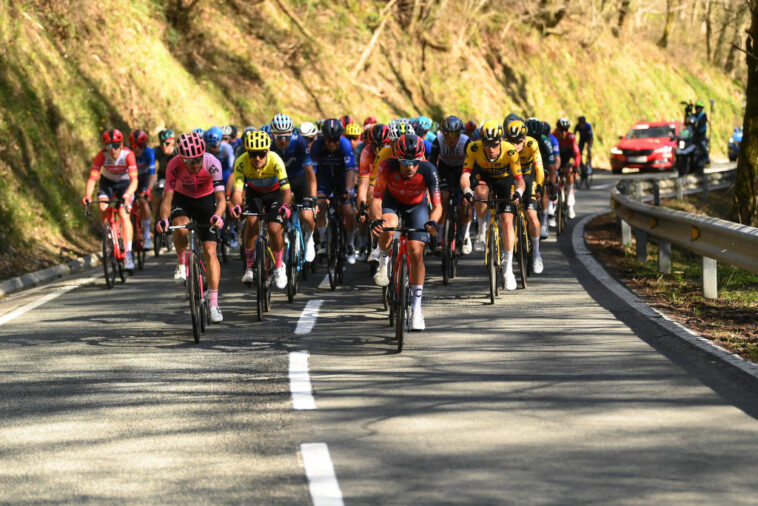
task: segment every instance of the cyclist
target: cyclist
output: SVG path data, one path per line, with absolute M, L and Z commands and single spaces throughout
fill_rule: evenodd
M 417 124 L 414 127 L 415 132 L 422 140 L 423 138 L 425 152 L 425 156 L 428 160 L 431 157 L 432 141 L 426 139 L 427 134 L 432 126 L 432 122 L 430 118 L 422 115 L 416 119 Z
M 133 236 L 133 231 L 129 214 L 138 185 L 138 172 L 136 158 L 133 151 L 123 146 L 124 135 L 117 129 L 110 129 L 103 132 L 101 139 L 105 147 L 96 156 L 93 160 L 89 177 L 86 184 L 84 196 L 81 200 L 83 206 L 89 205 L 94 188 L 99 178 L 98 200 L 121 199 L 124 205 L 119 204 L 118 211 L 122 227 L 125 253 L 124 268 L 132 271 L 134 267 L 131 249 Z M 99 206 L 102 220 L 108 205 L 102 202 Z
M 252 132 L 256 131 L 256 127 L 248 126 L 243 130 L 241 138 L 241 142 L 235 149 L 235 161 L 243 154 L 245 153 L 245 147 L 244 142 L 246 137 Z M 233 188 L 233 182 L 232 187 L 228 188 L 231 191 Z
M 477 123 L 473 120 L 468 120 L 470 121 L 466 122 L 464 126 L 465 130 L 464 132 L 468 137 L 473 139 L 474 131 L 478 130 Z
M 288 283 L 283 260 L 284 249 L 283 220 L 291 215 L 289 205 L 292 200 L 292 195 L 284 162 L 278 154 L 270 151 L 271 139 L 266 132 L 259 130 L 248 133 L 244 141 L 245 152 L 236 160 L 234 170 L 234 191 L 232 195 L 232 216 L 236 218 L 241 217 L 242 192 L 246 187 L 245 200 L 247 210 L 260 215 L 265 213 L 268 227 L 270 246 L 275 262 L 273 277 L 274 284 L 279 289 L 284 289 Z M 244 241 L 246 262 L 246 269 L 242 279 L 242 283 L 251 284 L 255 281 L 253 266 L 256 259 L 255 244 L 258 233 L 258 216 L 247 216 Z
M 440 223 L 445 223 L 448 210 L 450 192 L 458 193 L 460 187 L 459 184 L 468 146 L 471 141 L 463 132 L 464 126 L 463 122 L 455 116 L 449 116 L 441 123 L 441 131 L 432 143 L 431 154 L 428 160 L 437 167 L 439 176 L 442 204 L 443 209 Z M 462 253 L 467 255 L 471 253 L 472 247 L 469 232 L 471 222 L 470 217 L 465 216 L 470 212 L 466 209 L 460 208 L 461 223 L 467 223 L 462 232 Z
M 159 231 L 166 232 L 169 226 L 169 218 L 174 226 L 186 225 L 193 217 L 198 224 L 209 224 L 221 229 L 223 225 L 223 216 L 226 206 L 225 192 L 220 163 L 214 156 L 206 152 L 205 144 L 201 136 L 195 132 L 180 134 L 178 141 L 178 154 L 168 164 L 164 194 L 160 209 L 161 220 L 158 225 Z M 210 322 L 217 323 L 224 320 L 218 304 L 218 293 L 220 274 L 220 266 L 216 253 L 217 242 L 214 232 L 209 228 L 201 228 L 199 232 L 207 273 L 210 301 Z M 177 254 L 177 264 L 174 274 L 174 280 L 178 282 L 186 281 L 185 252 L 188 245 L 188 230 L 182 229 L 174 231 L 173 238 Z
M 543 125 L 537 118 L 530 118 L 526 121 L 527 135 L 537 140 L 541 157 L 543 161 L 546 182 L 544 188 L 554 194 L 555 181 L 556 161 L 551 141 L 543 133 Z M 542 191 L 542 208 L 540 216 L 541 229 L 540 238 L 545 239 L 549 237 L 548 224 L 548 210 L 549 202 L 548 191 Z
M 512 269 L 513 248 L 515 243 L 514 224 L 514 215 L 517 211 L 517 207 L 525 189 L 525 184 L 521 171 L 519 156 L 514 146 L 502 139 L 503 131 L 502 127 L 496 120 L 486 120 L 480 128 L 481 140 L 470 143 L 467 149 L 460 185 L 466 199 L 471 202 L 475 195 L 477 199 L 489 199 L 491 191 L 495 193 L 495 198 L 507 200 L 499 203 L 496 208 L 503 229 L 502 238 L 503 251 L 501 261 L 505 270 L 506 290 L 516 290 L 516 281 Z M 485 249 L 486 220 L 485 215 L 486 207 L 485 203 L 477 202 L 476 207 L 479 223 L 481 224 L 474 248 L 479 252 Z M 471 190 L 472 182 L 475 186 L 475 190 Z
M 555 160 L 554 168 L 551 172 L 552 181 L 554 185 L 557 184 L 557 174 L 561 165 L 560 148 L 558 140 L 556 136 L 552 134 L 550 124 L 547 122 L 542 122 L 543 130 L 543 135 L 547 137 L 551 144 L 553 149 L 553 153 Z M 548 205 L 548 225 L 554 227 L 557 225 L 555 218 L 555 202 L 557 199 L 554 186 Z
M 350 201 L 355 198 L 355 165 L 352 147 L 350 141 L 342 136 L 344 128 L 338 119 L 331 118 L 325 120 L 321 130 L 322 136 L 316 139 L 311 148 L 311 156 L 317 177 L 317 195 L 319 200 L 318 219 L 319 236 L 321 240 L 319 253 L 326 254 L 326 212 L 328 208 L 326 201 L 330 196 L 342 202 L 341 215 L 347 234 L 347 262 L 354 265 L 356 258 L 355 249 L 353 245 L 356 228 L 355 214 Z
M 298 128 L 300 134 L 306 141 L 308 145 L 309 149 L 316 138 L 318 133 L 316 127 L 313 123 L 309 122 L 302 122 Z
M 562 170 L 566 179 L 568 191 L 567 201 L 568 209 L 567 217 L 571 219 L 575 218 L 575 190 L 574 185 L 575 175 L 581 163 L 581 154 L 579 150 L 575 136 L 570 131 L 570 121 L 564 117 L 557 120 L 557 127 L 553 134 L 558 140 L 560 152 L 560 170 Z M 572 167 L 569 163 L 572 157 L 574 158 L 574 164 Z
M 353 151 L 354 156 L 354 160 L 359 160 L 358 147 L 361 141 L 361 136 L 363 129 L 357 123 L 353 122 L 349 123 L 344 127 L 345 129 L 344 137 L 350 141 Z
M 360 169 L 360 177 L 357 198 L 359 213 L 359 220 L 362 226 L 366 224 L 371 202 L 373 199 L 373 192 L 369 191 L 369 184 L 375 161 L 378 152 L 389 145 L 390 130 L 388 126 L 383 124 L 375 124 L 368 132 L 368 146 L 362 151 L 359 165 Z M 361 229 L 359 258 L 364 260 L 368 248 L 365 235 Z M 377 246 L 371 257 L 378 261 L 379 250 Z
M 439 181 L 437 171 L 433 164 L 423 159 L 423 139 L 413 134 L 403 134 L 396 142 L 395 150 L 396 158 L 390 158 L 381 163 L 371 206 L 372 232 L 377 236 L 381 252 L 378 269 L 374 279 L 378 286 L 389 286 L 388 266 L 390 261 L 390 249 L 394 233 L 383 231 L 383 225 L 394 227 L 398 226 L 398 214 L 403 213 L 405 220 L 405 226 L 412 228 L 425 228 L 427 232 L 414 232 L 409 234 L 408 249 L 410 260 L 410 285 L 413 293 L 411 323 L 411 330 L 425 330 L 425 324 L 421 308 L 421 301 L 425 276 L 425 266 L 423 260 L 424 246 L 429 240 L 429 234 L 436 235 L 442 208 L 440 200 Z M 430 200 L 432 205 L 431 213 L 429 209 Z
M 156 198 L 152 200 L 152 215 L 157 217 L 161 200 L 163 184 L 165 184 L 166 170 L 167 166 L 170 161 L 176 154 L 175 138 L 174 133 L 171 129 L 164 129 L 159 132 L 158 136 L 160 144 L 153 148 L 156 161 L 157 186 L 155 187 L 156 193 Z
M 142 223 L 136 226 L 142 226 L 144 240 L 144 249 L 152 249 L 151 230 L 151 206 L 152 190 L 156 181 L 155 156 L 153 149 L 147 146 L 148 139 L 148 135 L 145 131 L 137 129 L 130 133 L 130 146 L 135 155 L 138 169 L 138 185 L 137 194 L 140 198 L 138 201 L 142 218 Z
M 271 150 L 280 156 L 284 162 L 294 203 L 304 205 L 303 209 L 299 216 L 303 223 L 302 227 L 306 246 L 305 261 L 312 262 L 315 258 L 315 251 L 312 237 L 315 226 L 313 209 L 315 204 L 317 191 L 316 178 L 307 142 L 303 137 L 294 132 L 294 125 L 290 117 L 285 114 L 276 114 L 272 120 L 272 133 L 274 140 Z
M 222 171 L 222 179 L 225 185 L 226 199 L 229 200 L 233 183 L 233 169 L 235 158 L 234 150 L 229 142 L 224 140 L 223 129 L 216 126 L 211 126 L 203 135 L 207 151 L 218 159 L 221 165 Z M 232 220 L 227 220 L 227 227 L 220 232 L 229 234 L 229 245 L 232 247 L 237 247 L 236 232 L 233 227 Z
M 522 175 L 525 183 L 525 189 L 522 200 L 525 206 L 528 232 L 532 243 L 533 269 L 535 274 L 541 274 L 544 268 L 539 249 L 540 231 L 540 223 L 537 214 L 538 200 L 543 192 L 544 178 L 544 172 L 542 159 L 538 142 L 533 138 L 527 135 L 527 128 L 522 120 L 514 120 L 507 124 L 505 131 L 506 140 L 515 146 L 519 154 Z
M 591 165 L 592 161 L 592 147 L 594 139 L 594 133 L 591 124 L 587 122 L 585 116 L 579 116 L 578 121 L 574 129 L 574 134 L 579 136 L 578 145 L 580 154 L 583 154 L 585 145 L 586 145 L 587 149 L 586 164 L 588 173 L 592 174 L 592 169 Z
M 236 150 L 242 143 L 242 139 L 238 135 L 238 130 L 237 126 L 233 125 L 229 125 L 230 132 L 229 133 L 229 144 Z

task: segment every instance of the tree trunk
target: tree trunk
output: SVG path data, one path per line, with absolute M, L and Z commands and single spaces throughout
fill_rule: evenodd
M 668 38 L 671 24 L 676 6 L 675 4 L 675 0 L 666 0 L 666 13 L 665 24 L 663 34 L 657 43 L 658 46 L 662 48 L 666 48 L 668 43 Z
M 737 49 L 744 34 L 750 19 L 749 19 L 747 6 L 743 5 L 741 9 L 739 10 L 735 19 L 734 26 L 735 31 L 733 35 L 732 45 L 730 46 L 724 65 L 724 71 L 732 77 L 735 70 L 737 58 Z
M 612 32 L 615 37 L 619 37 L 623 27 L 626 17 L 629 12 L 631 0 L 620 0 L 618 11 L 618 17 L 617 26 L 612 29 Z
M 758 200 L 757 196 L 758 184 L 758 53 L 758 0 L 750 0 L 748 4 L 751 12 L 751 24 L 746 43 L 747 77 L 746 100 L 745 114 L 743 122 L 743 139 L 741 143 L 737 167 L 737 173 L 735 187 L 735 194 L 732 208 L 733 220 L 747 225 L 758 225 Z
M 711 41 L 712 35 L 712 11 L 713 1 L 708 0 L 706 6 L 706 14 L 705 18 L 706 30 L 706 56 L 708 61 L 712 61 Z

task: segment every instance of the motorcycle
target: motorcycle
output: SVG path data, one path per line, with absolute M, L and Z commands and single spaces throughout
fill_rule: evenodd
M 695 139 L 694 134 L 697 121 L 693 112 L 693 108 L 692 103 L 682 102 L 685 107 L 685 112 L 686 118 L 683 126 L 677 138 L 677 146 L 675 152 L 675 166 L 680 176 L 683 176 L 689 173 L 702 173 L 705 167 L 707 158 L 707 153 L 703 153 L 703 149 Z

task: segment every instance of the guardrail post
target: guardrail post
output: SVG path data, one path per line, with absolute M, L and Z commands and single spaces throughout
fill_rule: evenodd
M 703 293 L 705 298 L 712 299 L 716 299 L 718 296 L 717 281 L 717 260 L 706 257 L 702 257 L 702 271 Z
M 640 181 L 635 181 L 633 182 L 634 192 L 633 192 L 635 200 L 640 201 L 642 201 L 642 185 Z
M 684 193 L 684 186 L 683 181 L 681 176 L 677 178 L 676 177 L 675 183 L 676 199 L 681 201 L 682 199 L 683 201 Z
M 656 206 L 660 206 L 660 190 L 659 181 L 657 180 L 652 180 L 651 182 L 652 186 L 654 205 Z
M 701 197 L 703 202 L 708 202 L 708 175 L 705 171 L 705 167 L 701 171 L 702 193 L 702 197 Z
M 627 222 L 622 219 L 621 222 L 621 231 L 622 245 L 626 247 L 631 246 L 631 237 L 632 235 L 631 230 L 631 226 Z
M 647 233 L 641 230 L 637 229 L 635 230 L 636 248 L 636 260 L 641 263 L 646 264 L 648 259 L 647 250 Z
M 659 272 L 664 273 L 671 273 L 671 243 L 663 240 L 658 240 L 658 249 L 659 253 L 658 260 L 658 268 Z

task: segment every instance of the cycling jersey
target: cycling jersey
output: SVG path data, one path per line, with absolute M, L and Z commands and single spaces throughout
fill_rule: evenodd
M 370 178 L 373 172 L 377 155 L 377 151 L 375 150 L 373 146 L 366 146 L 361 153 L 359 165 L 359 170 L 360 178 L 363 179 Z
M 406 180 L 400 172 L 400 162 L 395 158 L 389 158 L 380 164 L 380 170 L 374 192 L 374 198 L 380 200 L 384 198 L 385 192 L 396 201 L 405 205 L 413 205 L 422 202 L 428 193 L 433 206 L 441 203 L 438 174 L 434 165 L 426 161 L 420 161 L 416 175 Z
M 573 155 L 575 162 L 575 166 L 578 167 L 581 165 L 581 154 L 574 134 L 569 132 L 562 132 L 556 129 L 553 133 L 558 140 L 561 159 L 561 167 L 567 167 L 569 160 Z
M 466 150 L 471 140 L 467 135 L 461 134 L 456 145 L 452 149 L 446 141 L 443 134 L 439 133 L 432 144 L 431 153 L 428 160 L 439 168 L 444 167 L 456 168 L 460 169 L 464 165 L 466 154 Z
M 155 153 L 151 147 L 145 147 L 143 152 L 141 156 L 136 159 L 138 169 L 138 173 L 140 176 L 145 174 L 154 175 L 155 173 Z
M 594 137 L 594 135 L 591 124 L 589 122 L 585 122 L 583 128 L 578 122 L 574 129 L 574 134 L 579 134 L 580 141 L 589 139 Z
M 557 159 L 560 155 L 560 146 L 557 137 L 551 133 L 547 137 L 551 144 L 553 153 L 555 158 Z
M 432 142 L 426 139 L 427 138 L 421 138 L 423 139 L 424 149 L 424 156 L 427 160 L 430 158 L 432 149 Z
M 385 146 L 378 151 L 375 156 L 374 163 L 373 167 L 370 174 L 369 183 L 370 186 L 375 186 L 377 178 L 380 168 L 380 164 L 393 156 L 393 151 L 391 146 Z
M 225 192 L 224 184 L 222 177 L 220 162 L 211 153 L 205 153 L 203 157 L 202 169 L 195 174 L 190 173 L 185 164 L 182 157 L 177 155 L 169 162 L 166 175 L 165 190 L 173 191 L 194 199 L 207 196 L 215 192 Z
M 343 137 L 340 137 L 338 148 L 333 152 L 329 152 L 327 148 L 323 137 L 318 137 L 311 146 L 311 160 L 319 178 L 324 177 L 331 178 L 340 175 L 345 175 L 347 172 L 355 170 L 355 164 L 352 146 L 349 140 Z
M 534 177 L 538 185 L 542 185 L 544 181 L 544 171 L 539 147 L 537 142 L 534 138 L 527 136 L 524 140 L 524 147 L 519 153 L 519 158 L 521 166 L 522 175 L 526 177 Z
M 228 142 L 221 142 L 219 145 L 219 151 L 215 156 L 220 162 L 222 170 L 222 179 L 226 182 L 233 171 L 235 159 L 235 155 L 233 147 Z
M 138 172 L 136 158 L 133 151 L 123 146 L 117 159 L 112 159 L 106 150 L 99 152 L 93 160 L 90 175 L 90 180 L 96 181 L 100 175 L 109 180 L 115 182 L 126 181 L 137 178 Z
M 304 138 L 300 135 L 293 133 L 289 143 L 286 149 L 282 151 L 276 145 L 276 143 L 272 143 L 271 150 L 280 156 L 284 163 L 289 179 L 295 179 L 305 174 L 305 167 L 313 164 L 308 145 Z
M 538 140 L 539 149 L 545 168 L 551 167 L 555 164 L 556 158 L 553 150 L 553 146 L 549 138 L 545 135 L 541 135 Z
M 466 156 L 462 172 L 471 174 L 475 169 L 487 177 L 493 179 L 504 178 L 510 176 L 517 180 L 523 177 L 518 153 L 513 145 L 505 141 L 501 141 L 501 148 L 498 157 L 493 161 L 488 160 L 484 152 L 484 147 L 482 141 L 474 141 L 468 145 L 466 152 Z
M 363 152 L 368 145 L 365 141 L 361 140 L 358 145 L 354 151 L 354 159 L 356 160 L 360 160 Z
M 288 176 L 284 163 L 279 155 L 269 150 L 266 163 L 262 169 L 255 169 L 252 165 L 249 158 L 249 154 L 245 152 L 236 160 L 234 168 L 234 188 L 241 191 L 245 186 L 260 193 L 268 193 L 276 190 L 289 188 Z
M 171 154 L 166 154 L 163 152 L 162 145 L 158 145 L 153 148 L 156 164 L 156 171 L 159 179 L 165 179 L 166 171 L 168 164 L 173 157 L 177 155 L 177 151 L 175 147 Z

